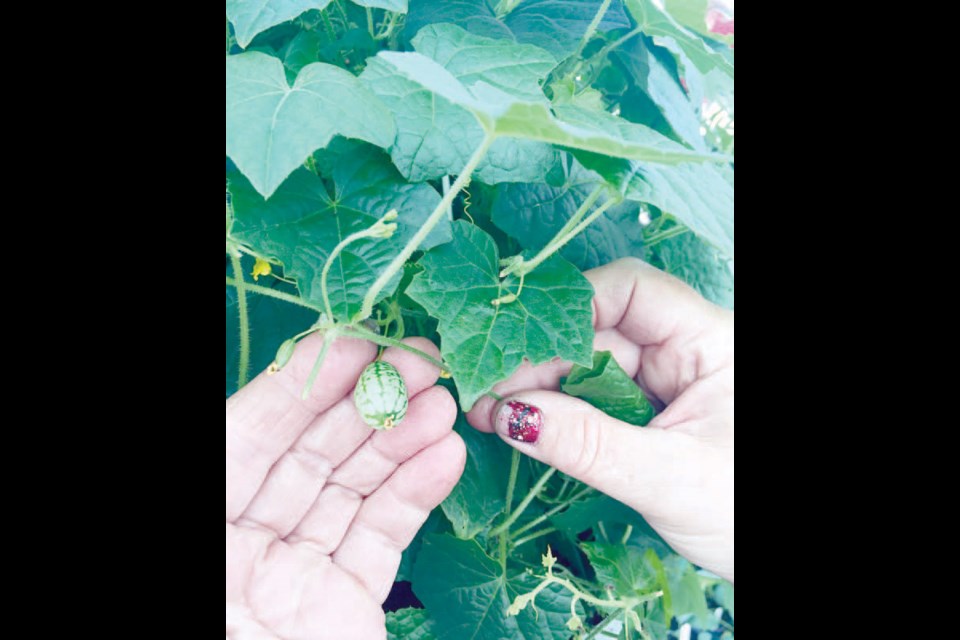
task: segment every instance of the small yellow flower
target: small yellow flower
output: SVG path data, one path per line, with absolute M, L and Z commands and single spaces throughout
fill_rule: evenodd
M 257 258 L 252 271 L 253 280 L 257 281 L 261 275 L 270 275 L 272 268 L 270 263 L 260 258 Z
M 452 376 L 450 372 L 445 370 L 441 370 L 439 376 L 440 378 L 445 379 L 450 379 Z

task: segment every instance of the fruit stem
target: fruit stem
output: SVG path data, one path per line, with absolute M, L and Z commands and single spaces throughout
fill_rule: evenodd
M 340 331 L 339 327 L 334 327 L 325 332 L 323 336 L 323 344 L 305 385 L 301 395 L 302 400 L 306 400 L 319 372 L 323 362 L 331 345 L 336 339 Z
M 446 365 L 441 361 L 420 350 L 398 340 L 377 334 L 360 325 L 343 326 L 345 336 L 362 338 L 380 346 L 396 347 L 414 354 L 445 371 L 449 371 Z

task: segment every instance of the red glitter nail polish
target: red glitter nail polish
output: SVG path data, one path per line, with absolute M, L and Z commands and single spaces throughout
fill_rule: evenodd
M 509 401 L 506 406 L 510 409 L 507 418 L 508 435 L 512 439 L 524 442 L 533 443 L 537 441 L 542 425 L 542 413 L 537 407 L 516 401 Z

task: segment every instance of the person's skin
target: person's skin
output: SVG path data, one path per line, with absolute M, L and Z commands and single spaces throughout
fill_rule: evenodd
M 396 365 L 407 385 L 411 403 L 401 429 L 377 433 L 361 422 L 350 396 L 361 371 L 377 354 L 371 343 L 342 339 L 333 343 L 308 401 L 300 401 L 300 392 L 321 345 L 313 335 L 300 343 L 290 363 L 273 377 L 262 374 L 227 400 L 226 461 L 227 509 L 227 633 L 229 638 L 328 638 L 370 640 L 386 637 L 381 605 L 393 584 L 401 554 L 428 515 L 448 494 L 461 475 L 465 458 L 464 443 L 451 429 L 457 410 L 447 390 L 434 386 L 440 371 L 410 352 L 389 348 L 382 358 Z M 612 351 L 619 364 L 665 408 L 644 430 L 618 421 L 578 400 L 553 391 L 571 366 L 560 361 L 536 367 L 525 366 L 496 388 L 503 396 L 539 407 L 543 415 L 543 427 L 536 443 L 520 443 L 497 431 L 510 444 L 638 510 L 677 551 L 695 563 L 733 581 L 733 314 L 709 303 L 680 281 L 636 260 L 623 260 L 585 273 L 597 291 L 594 301 L 595 349 Z M 481 430 L 493 431 L 498 404 L 484 397 L 467 416 Z M 415 337 L 405 341 L 437 358 L 437 348 L 427 340 Z
M 494 387 L 505 399 L 501 404 L 485 396 L 466 416 L 477 429 L 497 432 L 509 445 L 586 483 L 636 509 L 676 551 L 694 563 L 734 581 L 734 314 L 710 303 L 681 281 L 635 259 L 624 259 L 585 273 L 597 291 L 594 300 L 595 349 L 611 351 L 619 364 L 663 409 L 646 428 L 638 428 L 610 417 L 582 401 L 557 392 L 560 378 L 569 372 L 571 364 L 558 361 L 535 367 L 524 365 L 511 378 Z M 509 401 L 519 401 L 541 409 L 542 426 L 536 442 L 520 442 L 509 437 L 506 417 L 510 414 Z
M 331 346 L 308 401 L 300 401 L 300 392 L 321 346 L 318 335 L 305 338 L 286 367 L 271 377 L 263 373 L 227 400 L 226 441 L 226 567 L 227 637 L 233 640 L 256 638 L 373 640 L 386 638 L 382 605 L 394 582 L 401 555 L 431 511 L 446 497 L 461 475 L 465 459 L 465 444 L 451 428 L 456 416 L 455 402 L 445 388 L 434 386 L 440 370 L 411 353 L 391 347 L 382 357 L 396 366 L 407 384 L 410 402 L 402 428 L 377 432 L 362 422 L 353 404 L 352 391 L 361 371 L 376 356 L 376 347 L 368 342 L 340 339 Z M 406 339 L 406 343 L 439 358 L 436 347 L 424 338 Z

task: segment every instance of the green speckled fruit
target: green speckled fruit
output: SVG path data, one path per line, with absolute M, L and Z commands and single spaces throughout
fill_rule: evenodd
M 359 414 L 368 425 L 379 430 L 388 430 L 398 425 L 406 414 L 408 402 L 406 386 L 401 375 L 393 365 L 382 361 L 375 361 L 366 367 L 358 380 L 354 393 L 354 401 Z

